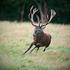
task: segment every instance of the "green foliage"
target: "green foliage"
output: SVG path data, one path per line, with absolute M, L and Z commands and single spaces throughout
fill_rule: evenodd
M 70 1 L 68 0 L 49 0 L 48 3 L 49 8 L 51 8 L 55 9 L 57 13 L 55 21 L 56 20 L 58 22 L 66 22 L 64 23 L 70 22 L 70 18 L 69 14 L 70 10 Z
M 29 10 L 32 4 L 33 5 L 36 7 L 37 7 L 37 3 L 41 6 L 43 6 L 43 0 L 0 0 L 0 20 L 17 20 L 19 16 L 19 14 L 20 2 L 24 3 L 23 4 L 24 7 L 25 5 L 24 12 L 24 16 L 23 16 L 25 20 L 28 20 L 28 16 Z M 49 10 L 52 8 L 53 10 L 54 8 L 57 13 L 56 17 L 55 18 L 54 20 L 53 18 L 53 22 L 57 22 L 61 23 L 59 22 L 69 23 L 70 21 L 70 15 L 69 17 L 70 9 L 70 1 L 68 0 L 44 0 L 48 6 Z

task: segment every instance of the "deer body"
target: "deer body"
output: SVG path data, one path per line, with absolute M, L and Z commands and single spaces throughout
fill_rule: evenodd
M 33 38 L 34 42 L 33 40 L 34 45 L 39 45 L 41 47 L 45 46 L 48 47 L 51 41 L 51 35 L 46 33 L 45 33 L 41 36 L 43 37 L 39 37 L 33 36 Z
M 43 22 L 42 22 L 42 25 L 39 19 L 39 17 L 36 15 L 38 22 L 39 25 L 36 25 L 33 19 L 34 14 L 39 10 L 36 9 L 37 8 L 33 9 L 33 7 L 31 7 L 31 9 L 30 9 L 29 17 L 31 21 L 31 24 L 35 27 L 34 33 L 33 33 L 33 42 L 31 43 L 30 47 L 24 52 L 24 54 L 27 52 L 31 49 L 31 53 L 34 49 L 37 48 L 37 51 L 39 50 L 40 47 L 45 47 L 43 51 L 45 51 L 46 49 L 50 44 L 51 43 L 51 35 L 49 33 L 45 33 L 43 30 L 47 24 L 51 21 L 52 18 L 55 16 L 56 13 L 55 12 L 53 14 L 51 10 L 51 16 L 49 20 L 46 24 L 43 24 Z M 31 49 L 33 45 L 36 45 L 33 47 L 33 49 Z M 32 11 L 32 9 L 34 10 Z M 34 12 L 32 13 L 32 12 Z

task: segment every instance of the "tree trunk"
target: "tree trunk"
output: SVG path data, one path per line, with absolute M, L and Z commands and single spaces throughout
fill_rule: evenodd
M 39 2 L 36 0 L 35 1 L 36 3 L 40 12 L 41 19 L 41 23 L 42 21 L 44 23 L 48 21 L 48 12 L 47 1 L 45 0 L 40 0 L 40 2 Z
M 25 7 L 23 0 L 20 0 L 19 9 L 19 16 L 18 20 L 22 22 L 23 20 L 24 22 L 24 5 Z

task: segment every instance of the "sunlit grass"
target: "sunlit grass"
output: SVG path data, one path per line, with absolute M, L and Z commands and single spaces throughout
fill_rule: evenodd
M 47 33 L 48 31 L 52 36 L 52 41 L 50 45 L 47 49 L 46 52 L 43 52 L 43 49 L 45 48 L 40 48 L 40 49 L 37 54 L 35 49 L 30 55 L 29 52 L 24 56 L 23 54 L 24 52 L 29 46 L 32 41 L 32 36 L 34 28 L 31 24 L 29 24 L 26 22 L 22 23 L 14 22 L 10 22 L 4 21 L 6 22 L 0 22 L 0 70 L 69 70 L 70 68 L 70 25 L 65 25 L 49 24 L 47 25 L 45 30 L 43 30 Z

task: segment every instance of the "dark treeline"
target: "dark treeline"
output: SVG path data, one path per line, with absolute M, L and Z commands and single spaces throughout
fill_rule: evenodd
M 42 6 L 43 6 L 42 2 L 44 1 L 42 0 L 0 0 L 0 20 L 6 20 L 15 21 L 13 20 L 26 21 L 24 20 L 28 21 L 28 15 L 30 7 L 33 5 L 38 8 L 37 1 L 39 5 Z M 70 0 L 45 0 L 48 7 L 48 10 L 53 9 L 55 10 L 57 14 L 55 18 L 54 18 L 52 22 L 65 23 L 69 23 L 70 21 L 70 14 L 69 16 L 70 12 Z

